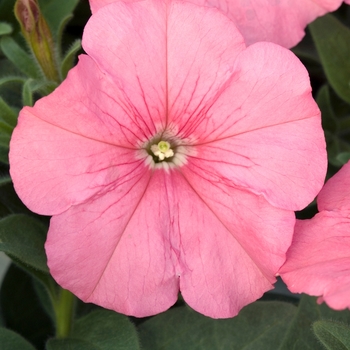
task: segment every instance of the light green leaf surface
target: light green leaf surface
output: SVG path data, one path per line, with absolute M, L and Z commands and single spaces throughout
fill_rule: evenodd
M 321 320 L 313 323 L 313 329 L 317 337 L 327 350 L 350 350 L 350 327 L 347 325 L 331 321 Z

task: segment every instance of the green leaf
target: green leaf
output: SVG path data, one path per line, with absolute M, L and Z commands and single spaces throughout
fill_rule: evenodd
M 0 45 L 3 52 L 6 57 L 23 73 L 29 77 L 36 79 L 40 79 L 41 75 L 40 71 L 36 63 L 34 58 L 21 48 L 13 38 L 9 36 L 5 36 L 1 38 Z
M 350 322 L 350 313 L 348 310 L 342 311 L 335 311 L 331 309 L 324 304 L 318 305 L 315 298 L 304 295 L 301 299 L 298 306 L 298 310 L 293 319 L 287 333 L 284 336 L 283 342 L 279 350 L 324 350 L 324 348 L 315 336 L 311 328 L 313 323 L 321 319 L 331 319 L 343 322 Z
M 72 68 L 76 59 L 76 55 L 79 50 L 81 50 L 81 40 L 79 39 L 72 44 L 70 48 L 67 52 L 63 60 L 61 67 L 61 73 L 63 80 L 67 75 L 68 71 Z
M 8 215 L 12 213 L 21 213 L 32 214 L 24 205 L 20 200 L 14 190 L 11 178 L 9 176 L 0 177 L 0 203 L 7 209 L 4 215 L 0 212 L 0 218 Z
M 68 349 L 92 349 L 100 350 L 121 349 L 131 349 L 135 350 L 140 349 L 136 330 L 133 325 L 126 316 L 107 310 L 100 310 L 92 312 L 78 320 L 74 325 L 74 329 L 70 338 L 64 340 L 52 339 L 47 342 L 47 350 Z
M 350 327 L 344 324 L 332 321 L 322 320 L 314 323 L 313 325 L 313 329 L 317 337 L 326 348 L 328 350 L 350 350 Z
M 343 165 L 347 163 L 350 159 L 350 152 L 342 152 L 338 154 L 336 158 L 339 162 L 340 163 Z
M 20 76 L 5 76 L 7 77 L 0 78 L 0 87 L 7 84 L 18 83 L 23 84 L 25 82 L 25 78 L 24 78 Z
M 13 29 L 11 25 L 5 22 L 0 22 L 0 36 L 4 35 L 11 34 Z
M 43 309 L 33 287 L 32 283 L 33 278 L 15 265 L 11 264 L 6 274 L 1 287 L 0 300 L 2 313 L 7 327 L 20 334 L 28 340 L 39 349 L 43 349 L 47 339 L 54 334 L 54 329 L 52 321 Z M 1 349 L 1 341 L 0 346 Z
M 7 164 L 9 164 L 8 154 L 9 150 L 8 147 L 6 147 L 0 144 L 0 163 Z M 1 215 L 1 208 L 0 210 L 0 217 Z
M 78 4 L 79 0 L 64 0 L 60 1 L 50 0 L 39 0 L 41 10 L 50 27 L 55 38 L 58 39 L 58 34 L 63 24 L 63 23 L 67 23 L 66 18 L 71 15 Z
M 8 329 L 6 329 L 2 327 L 0 327 L 0 339 L 1 349 L 4 350 L 35 350 L 35 348 L 25 339 L 20 335 Z
M 278 349 L 283 338 L 282 336 L 288 328 L 290 323 L 296 312 L 296 307 L 288 303 L 278 302 L 256 302 L 247 306 L 241 311 L 239 315 L 231 319 L 217 320 L 211 319 L 199 314 L 185 306 L 178 307 L 156 316 L 146 321 L 139 326 L 141 343 L 143 350 L 166 349 L 171 350 L 180 349 L 202 350 L 209 349 L 229 349 L 236 350 L 240 349 L 249 350 L 272 349 Z
M 16 126 L 17 122 L 17 114 L 15 110 L 13 109 L 0 97 L 0 120 L 4 121 L 7 124 L 12 127 L 12 129 Z
M 26 106 L 32 106 L 34 102 L 33 94 L 40 91 L 44 95 L 46 95 L 53 91 L 54 88 L 58 85 L 54 82 L 42 80 L 35 80 L 30 78 L 23 84 L 22 97 L 23 105 Z
M 345 26 L 332 15 L 328 14 L 315 20 L 309 27 L 328 80 L 333 88 L 341 98 L 350 103 L 350 44 L 350 29 Z
M 322 126 L 324 130 L 327 130 L 335 134 L 338 130 L 338 122 L 332 106 L 330 94 L 330 90 L 328 85 L 323 85 L 319 90 L 316 99 L 316 101 L 321 111 L 322 119 Z
M 100 348 L 92 344 L 87 341 L 74 339 L 50 339 L 47 343 L 46 349 L 49 350 L 99 350 Z M 134 348 L 130 348 L 131 350 Z
M 31 217 L 21 214 L 12 214 L 0 220 L 0 250 L 17 259 L 25 265 L 45 273 L 48 273 L 48 269 L 46 261 L 46 257 L 44 249 L 44 245 L 46 237 L 47 228 L 39 221 Z

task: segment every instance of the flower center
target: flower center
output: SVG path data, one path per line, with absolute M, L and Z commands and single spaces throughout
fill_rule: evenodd
M 163 161 L 174 156 L 174 152 L 169 142 L 161 140 L 156 144 L 151 145 L 150 149 L 155 157 L 153 157 L 157 163 L 157 161 L 159 162 Z

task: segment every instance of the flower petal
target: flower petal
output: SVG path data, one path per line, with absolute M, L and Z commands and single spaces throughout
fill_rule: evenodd
M 341 4 L 343 0 L 295 0 L 291 1 L 287 0 L 259 0 L 249 1 L 227 0 L 189 0 L 192 2 L 201 5 L 205 5 L 218 8 L 230 18 L 237 26 L 245 38 L 247 45 L 260 41 L 267 41 L 275 43 L 288 48 L 295 46 L 301 40 L 305 33 L 304 30 L 308 23 L 312 22 L 315 18 L 321 16 L 327 12 L 336 10 Z
M 197 155 L 189 158 L 192 163 L 203 169 L 207 177 L 217 177 L 225 179 L 237 187 L 264 196 L 272 205 L 289 210 L 300 210 L 313 200 L 323 185 L 327 164 L 326 150 L 319 109 L 312 97 L 307 72 L 296 57 L 287 50 L 270 43 L 259 43 L 251 46 L 238 56 L 232 79 L 225 89 L 196 125 L 196 130 L 192 132 L 190 123 L 186 124 L 185 135 L 192 133 L 195 134 Z
M 166 190 L 164 186 L 163 171 L 156 172 L 150 182 L 150 173 L 146 167 L 142 166 L 129 173 L 114 190 L 102 197 L 72 208 L 60 215 L 52 218 L 46 248 L 50 272 L 62 287 L 70 290 L 85 302 L 93 302 L 110 309 L 126 314 L 141 317 L 152 315 L 164 311 L 176 302 L 179 288 L 171 244 L 171 227 L 172 218 L 169 213 Z
M 10 171 L 17 192 L 26 205 L 35 212 L 46 215 L 58 214 L 75 204 L 79 204 L 94 195 L 104 193 L 124 171 L 116 167 L 125 164 L 131 165 L 136 162 L 137 145 L 146 133 L 136 120 L 128 117 L 129 112 L 123 102 L 113 98 L 113 86 L 106 77 L 102 75 L 92 60 L 87 56 L 81 56 L 79 64 L 70 72 L 68 77 L 52 94 L 39 100 L 33 108 L 26 107 L 21 111 L 18 124 L 13 133 L 10 146 Z M 85 79 L 88 73 L 90 79 Z
M 292 292 L 297 293 L 303 292 L 312 295 L 323 297 L 319 301 L 324 301 L 332 308 L 340 310 L 350 306 L 350 301 L 349 297 L 350 289 L 350 211 L 339 211 L 333 212 L 323 211 L 310 220 L 297 221 L 292 244 L 287 254 L 287 260 L 279 272 L 284 281 Z
M 120 0 L 89 0 L 90 7 L 93 14 L 98 10 L 103 7 L 109 4 L 118 1 L 122 1 Z M 143 0 L 121 0 L 124 2 L 134 2 L 141 1 Z
M 301 120 L 288 124 L 276 125 L 270 128 L 262 129 L 213 142 L 196 146 L 196 154 L 187 158 L 190 165 L 197 168 L 197 172 L 210 181 L 220 182 L 230 186 L 264 196 L 269 203 L 277 207 L 289 210 L 300 210 L 310 203 L 322 186 L 326 170 L 325 153 L 323 149 L 323 139 L 316 140 L 317 132 L 314 131 L 319 129 L 317 118 Z
M 318 207 L 319 211 L 326 210 L 347 209 L 350 210 L 350 162 L 348 162 L 331 178 L 327 181 L 325 185 L 322 189 L 317 198 Z
M 191 166 L 180 168 L 186 180 L 172 174 L 173 186 L 181 191 L 179 198 L 179 230 L 181 234 L 181 259 L 185 270 L 180 277 L 180 290 L 186 302 L 196 310 L 208 316 L 216 318 L 234 317 L 242 307 L 260 298 L 265 291 L 272 289 L 276 273 L 285 259 L 285 253 L 291 242 L 295 219 L 293 212 L 277 209 L 271 206 L 262 198 L 228 186 L 219 182 L 209 181 L 196 172 Z
M 232 74 L 234 60 L 241 51 L 245 49 L 245 45 L 242 36 L 232 22 L 216 10 L 185 3 L 174 3 L 169 14 L 167 28 L 167 63 L 168 85 L 168 125 L 176 125 L 176 131 L 180 137 L 188 137 L 202 121 L 205 116 L 205 111 L 217 98 L 225 84 Z
M 103 73 L 109 76 L 115 87 L 115 92 L 119 99 L 126 101 L 128 106 L 133 106 L 132 117 L 145 125 L 145 129 L 154 130 L 154 128 L 163 129 L 166 121 L 166 71 L 167 9 L 167 1 L 142 1 L 128 4 L 121 1 L 118 1 L 103 7 L 92 16 L 85 27 L 82 44 L 85 51 L 97 64 Z
M 288 48 L 295 46 L 301 40 L 305 33 L 303 29 L 316 18 L 323 15 L 328 12 L 335 11 L 341 4 L 343 0 L 295 0 L 291 2 L 287 0 L 259 0 L 249 1 L 227 0 L 187 0 L 198 5 L 218 8 L 233 21 L 243 35 L 247 45 L 260 41 L 267 41 L 275 43 Z M 91 9 L 93 13 L 104 6 L 117 0 L 90 0 Z M 135 0 L 126 0 L 130 2 Z M 345 3 L 350 3 L 346 0 Z

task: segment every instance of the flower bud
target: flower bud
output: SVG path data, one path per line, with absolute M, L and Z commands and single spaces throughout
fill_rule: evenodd
M 41 68 L 47 79 L 59 82 L 59 76 L 56 64 L 52 34 L 48 25 L 40 10 L 39 5 L 37 0 L 16 0 L 14 11 L 17 19 L 20 24 L 22 32 Z

